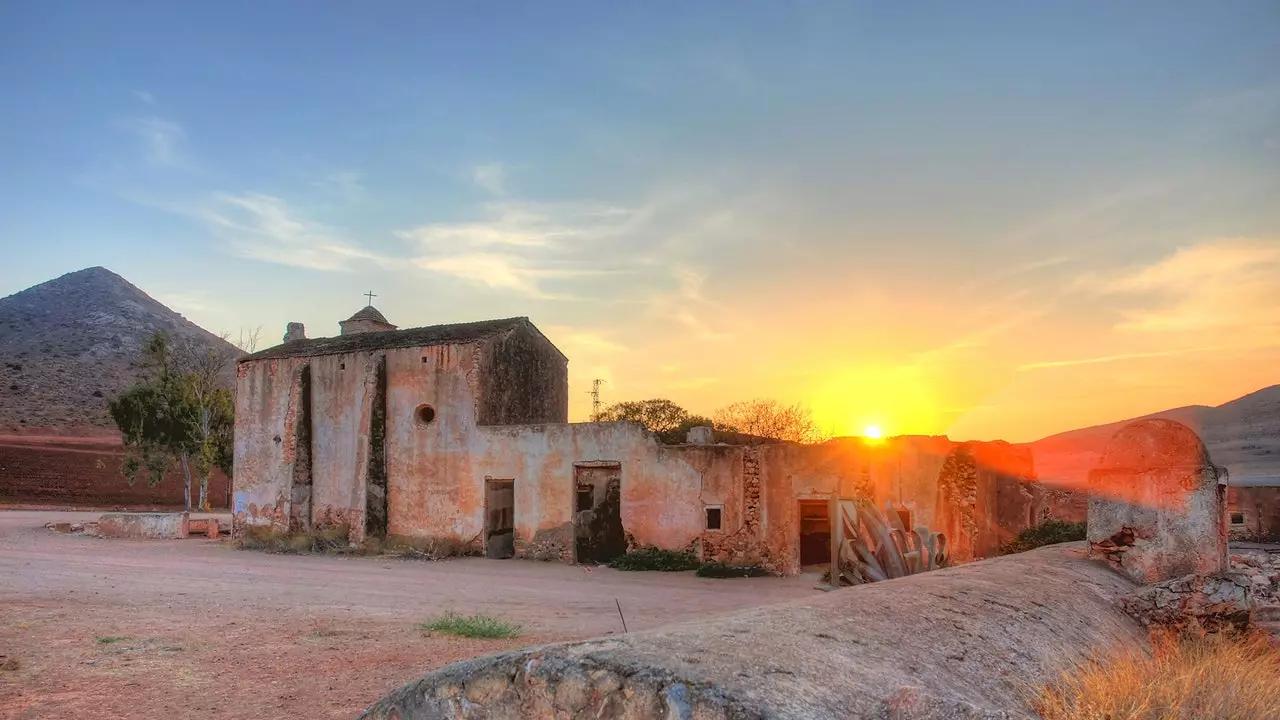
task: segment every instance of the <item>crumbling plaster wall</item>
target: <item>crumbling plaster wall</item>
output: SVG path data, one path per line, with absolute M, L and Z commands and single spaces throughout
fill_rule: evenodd
M 1231 529 L 1231 540 L 1263 542 L 1280 542 L 1280 486 L 1228 486 L 1227 493 L 1227 504 L 1229 513 L 1243 512 L 1245 521 L 1243 530 Z
M 233 533 L 242 534 L 247 526 L 274 526 L 282 530 L 288 527 L 290 507 L 289 497 L 293 466 L 296 456 L 296 424 L 300 399 L 300 371 L 303 361 L 296 359 L 274 359 L 238 365 L 234 439 L 233 493 Z
M 347 355 L 333 355 L 310 358 L 312 390 L 312 467 L 311 522 L 318 527 L 344 525 L 349 528 L 352 541 L 358 542 L 363 539 L 366 483 L 369 451 L 369 439 L 379 353 L 358 353 Z
M 700 499 L 701 476 L 695 468 L 683 460 L 681 451 L 660 445 L 648 432 L 631 423 L 584 423 L 479 427 L 470 461 L 475 484 L 487 477 L 515 479 L 516 546 L 518 554 L 572 559 L 572 513 L 574 505 L 574 463 L 618 462 L 621 476 L 621 518 L 624 529 L 637 545 L 651 545 L 671 549 L 688 548 L 703 532 L 703 505 Z M 480 532 L 483 507 L 470 511 L 474 532 Z

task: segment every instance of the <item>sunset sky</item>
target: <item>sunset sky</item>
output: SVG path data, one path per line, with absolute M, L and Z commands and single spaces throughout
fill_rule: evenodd
M 7 2 L 0 5 L 0 296 L 82 267 L 105 265 L 212 332 L 260 326 L 272 343 L 294 319 L 312 336 L 334 334 L 371 289 L 387 318 L 403 327 L 527 314 L 570 357 L 571 420 L 587 419 L 591 378 L 605 378 L 605 401 L 667 397 L 700 414 L 754 396 L 810 404 L 822 429 L 848 435 L 877 424 L 886 432 L 1023 440 L 1184 404 L 1218 404 L 1280 380 L 1280 2 L 913 3 L 547 2 Z

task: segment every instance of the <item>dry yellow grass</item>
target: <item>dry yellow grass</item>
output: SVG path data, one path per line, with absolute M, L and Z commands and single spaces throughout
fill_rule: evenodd
M 1231 637 L 1217 636 L 1178 638 L 1167 636 L 1153 637 L 1154 654 L 1135 651 L 1092 662 L 1069 673 L 1057 685 L 1044 689 L 1034 704 L 1045 720 L 1277 720 L 1280 716 L 1280 651 L 1268 646 L 1264 636 Z

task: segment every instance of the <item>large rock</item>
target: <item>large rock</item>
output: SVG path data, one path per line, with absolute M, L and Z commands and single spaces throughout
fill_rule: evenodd
M 1254 604 L 1250 576 L 1244 573 L 1216 573 L 1209 575 L 1190 575 L 1143 587 L 1120 601 L 1124 610 L 1146 627 L 1171 630 L 1180 632 L 1201 630 L 1209 632 L 1247 629 L 1251 624 Z
M 1225 510 L 1225 470 L 1213 465 L 1201 439 L 1189 428 L 1171 420 L 1150 419 L 1134 422 L 1116 433 L 1098 466 L 1089 475 L 1088 537 L 1092 554 L 1104 559 L 1139 583 L 1152 584 L 1192 574 L 1206 575 L 1227 570 L 1227 528 Z
M 1074 543 L 830 593 L 816 599 L 761 608 L 717 620 L 612 638 L 540 647 L 473 660 L 443 668 L 390 694 L 364 714 L 372 719 L 597 717 L 616 718 L 793 718 L 859 717 L 895 719 L 1035 717 L 1026 704 L 1027 693 L 1097 651 L 1145 645 L 1146 633 L 1120 610 L 1116 601 L 1135 587 L 1128 579 L 1084 557 L 1083 548 Z

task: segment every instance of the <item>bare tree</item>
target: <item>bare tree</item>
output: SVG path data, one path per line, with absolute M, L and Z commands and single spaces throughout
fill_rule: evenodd
M 806 443 L 824 442 L 828 438 L 817 428 L 809 408 L 803 404 L 785 405 L 770 398 L 736 402 L 715 412 L 715 427 L 770 439 Z
M 233 344 L 245 353 L 252 353 L 256 351 L 260 343 L 262 331 L 262 326 L 260 325 L 248 331 L 244 328 L 240 328 L 238 340 Z M 229 338 L 223 338 L 229 341 Z

